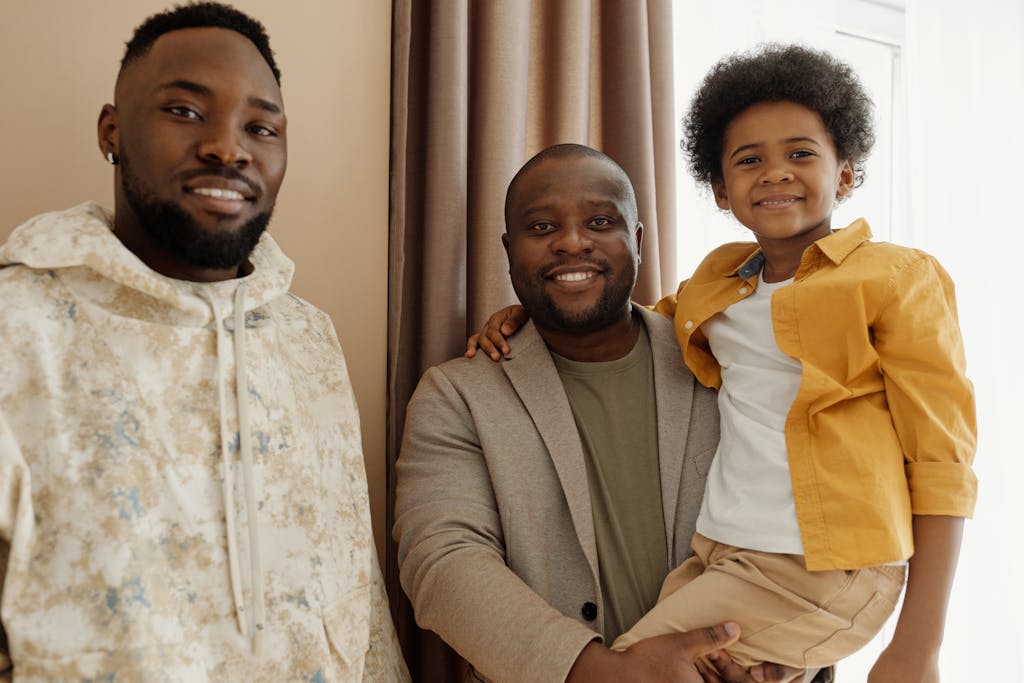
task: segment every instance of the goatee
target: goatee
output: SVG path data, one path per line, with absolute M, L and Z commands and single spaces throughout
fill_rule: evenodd
M 184 209 L 174 202 L 155 198 L 155 193 L 145 188 L 132 170 L 129 159 L 122 150 L 119 160 L 124 194 L 129 206 L 137 218 L 141 227 L 157 246 L 189 266 L 210 269 L 229 269 L 241 266 L 249 257 L 269 223 L 272 214 L 270 210 L 259 213 L 236 229 L 210 231 L 203 228 Z M 238 178 L 240 174 L 231 167 L 212 168 L 209 175 Z

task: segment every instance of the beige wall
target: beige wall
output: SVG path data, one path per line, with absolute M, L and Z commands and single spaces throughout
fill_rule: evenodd
M 385 385 L 390 46 L 390 3 L 383 0 L 235 0 L 234 5 L 260 19 L 267 27 L 283 75 L 282 84 L 289 123 L 289 167 L 270 230 L 298 265 L 293 290 L 331 315 L 344 348 L 360 408 L 375 535 L 381 553 L 384 539 L 385 461 Z M 101 105 L 112 100 L 117 65 L 133 28 L 148 15 L 172 5 L 172 0 L 1 0 L 0 5 L 0 122 L 5 133 L 0 181 L 0 241 L 29 216 L 93 199 L 112 207 L 112 174 L 97 148 L 95 124 Z

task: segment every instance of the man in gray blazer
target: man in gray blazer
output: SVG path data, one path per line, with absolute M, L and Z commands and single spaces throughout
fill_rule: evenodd
M 618 164 L 599 152 L 579 145 L 558 145 L 532 158 L 511 182 L 506 200 L 504 241 L 515 291 L 532 320 L 507 343 L 503 359 L 496 364 L 484 356 L 454 359 L 426 372 L 409 404 L 403 445 L 397 465 L 396 535 L 402 585 L 410 597 L 419 624 L 436 632 L 472 664 L 479 679 L 499 682 L 702 681 L 694 658 L 733 641 L 734 625 L 653 638 L 619 654 L 604 647 L 655 603 L 664 575 L 688 556 L 708 468 L 719 438 L 715 393 L 697 383 L 683 364 L 671 321 L 631 303 L 642 235 L 632 185 Z M 737 667 L 721 680 L 749 680 Z M 766 680 L 787 680 L 790 673 L 772 670 Z

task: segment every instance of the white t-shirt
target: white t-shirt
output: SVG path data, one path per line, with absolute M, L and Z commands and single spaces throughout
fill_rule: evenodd
M 786 417 L 796 396 L 801 380 L 801 362 L 781 353 L 772 330 L 771 299 L 773 291 L 792 283 L 792 279 L 776 283 L 764 283 L 759 277 L 755 292 L 710 319 L 703 326 L 712 352 L 722 369 L 722 382 L 718 397 L 721 420 L 721 439 L 709 472 L 697 529 L 702 535 L 725 544 L 761 551 L 802 555 L 803 549 L 796 517 L 784 430 Z

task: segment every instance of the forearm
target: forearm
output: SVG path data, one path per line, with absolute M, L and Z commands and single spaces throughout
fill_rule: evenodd
M 963 530 L 963 519 L 958 517 L 922 515 L 914 515 L 913 522 L 915 552 L 909 563 L 908 583 L 893 639 L 893 644 L 937 650 L 942 643 L 947 606 L 958 559 Z
M 528 680 L 540 683 L 562 683 L 579 654 L 598 634 L 553 608 L 492 554 L 482 549 L 461 549 L 445 556 L 426 559 L 423 564 L 413 556 L 402 565 L 402 578 L 420 626 L 434 631 L 490 680 L 501 682 Z
M 620 664 L 623 657 L 621 653 L 611 650 L 597 641 L 592 641 L 580 653 L 566 679 L 566 683 L 589 683 L 607 677 L 606 680 L 625 680 Z

